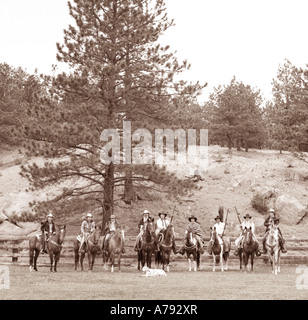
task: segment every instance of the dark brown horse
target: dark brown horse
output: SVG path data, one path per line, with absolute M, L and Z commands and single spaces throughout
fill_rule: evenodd
M 164 271 L 166 265 L 167 271 L 168 272 L 169 272 L 170 254 L 171 256 L 172 246 L 172 242 L 175 234 L 174 233 L 174 228 L 172 224 L 170 224 L 163 233 L 162 238 L 163 236 L 163 238 L 159 245 L 160 245 L 160 251 L 156 251 L 155 254 L 155 259 L 156 267 L 158 267 L 160 263 L 162 263 L 162 267 Z
M 258 248 L 258 244 L 254 239 L 251 227 L 247 229 L 246 226 L 243 232 L 244 239 L 243 237 L 243 244 L 242 249 L 239 250 L 240 262 L 240 269 L 241 267 L 241 261 L 242 259 L 245 266 L 245 272 L 249 271 L 248 270 L 247 266 L 248 266 L 249 257 L 250 257 L 251 267 L 251 271 L 253 271 L 253 266 L 255 253 Z
M 140 248 L 138 250 L 138 269 L 140 272 L 140 263 L 142 269 L 147 263 L 147 267 L 151 268 L 151 265 L 152 255 L 154 252 L 156 246 L 155 242 L 154 225 L 154 219 L 152 219 L 146 223 L 146 226 L 142 236 Z
M 56 270 L 59 259 L 61 249 L 61 245 L 64 239 L 65 235 L 65 230 L 66 226 L 65 226 L 59 230 L 55 235 L 51 235 L 47 243 L 47 249 L 49 253 L 50 257 L 51 266 L 50 268 L 52 272 L 52 266 L 54 257 L 55 255 L 55 272 Z M 42 234 L 38 234 L 33 236 L 29 239 L 29 270 L 31 271 L 33 270 L 38 271 L 37 268 L 37 260 L 39 255 L 42 248 L 43 241 L 42 236 Z M 57 247 L 54 249 L 55 245 Z
M 74 242 L 75 264 L 75 271 L 78 271 L 77 270 L 79 259 L 80 256 L 80 261 L 81 271 L 83 271 L 84 270 L 83 265 L 83 261 L 86 253 L 87 251 L 88 257 L 88 265 L 89 271 L 92 271 L 96 256 L 99 251 L 100 251 L 99 242 L 100 237 L 101 233 L 101 229 L 97 228 L 96 230 L 89 235 L 87 239 L 86 250 L 84 250 L 80 253 L 79 254 L 80 242 L 77 238 Z
M 187 257 L 189 265 L 189 271 L 193 270 L 192 269 L 191 256 L 193 257 L 193 265 L 194 271 L 197 271 L 197 267 L 198 269 L 200 265 L 200 250 L 198 241 L 193 232 L 189 231 L 186 234 L 185 242 L 184 247 Z
M 57 265 L 59 261 L 62 247 L 66 232 L 66 226 L 64 225 L 63 227 L 58 230 L 55 234 L 50 236 L 47 243 L 47 250 L 49 254 L 50 260 L 50 271 L 53 272 L 57 272 Z M 54 267 L 53 265 L 54 262 Z
M 111 265 L 111 272 L 114 272 L 114 269 L 116 254 L 118 258 L 118 270 L 120 273 L 121 269 L 121 261 L 122 251 L 124 246 L 125 236 L 125 226 L 119 226 L 111 236 L 107 248 L 107 252 L 105 249 L 103 252 L 103 262 L 106 270 L 108 270 L 107 264 L 108 260 L 109 259 L 110 259 Z
M 211 228 L 211 235 L 210 239 L 212 255 L 213 259 L 213 267 L 212 271 L 215 272 L 216 265 L 217 264 L 215 263 L 220 261 L 221 267 L 221 271 L 228 270 L 228 260 L 229 256 L 230 248 L 231 247 L 229 239 L 227 237 L 225 242 L 226 246 L 224 249 L 224 243 L 220 243 L 215 226 L 214 228 Z M 223 262 L 224 260 L 225 262 L 225 267 L 224 269 Z

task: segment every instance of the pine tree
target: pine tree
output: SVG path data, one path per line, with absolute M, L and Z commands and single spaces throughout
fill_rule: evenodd
M 284 150 L 298 150 L 299 144 L 302 141 L 307 142 L 308 126 L 308 89 L 307 72 L 300 68 L 295 67 L 289 60 L 285 60 L 283 64 L 279 66 L 276 79 L 273 80 L 273 86 L 272 90 L 274 98 L 273 103 L 266 108 L 266 117 L 268 124 L 268 130 L 272 143 L 272 147 L 280 150 L 281 153 Z
M 63 73 L 53 78 L 46 77 L 46 82 L 50 83 L 50 93 L 52 97 L 48 102 L 34 107 L 40 118 L 27 127 L 28 149 L 32 152 L 38 152 L 48 158 L 55 158 L 59 161 L 48 162 L 41 168 L 35 165 L 23 168 L 23 175 L 27 177 L 35 188 L 65 181 L 71 181 L 71 187 L 65 189 L 57 200 L 63 204 L 58 211 L 67 212 L 71 209 L 76 209 L 76 203 L 80 203 L 84 208 L 85 199 L 100 204 L 103 214 L 103 224 L 113 211 L 117 199 L 114 198 L 115 188 L 120 187 L 132 190 L 132 184 L 142 190 L 153 189 L 159 192 L 164 192 L 171 196 L 178 197 L 194 187 L 190 181 L 178 179 L 174 174 L 169 174 L 166 169 L 150 164 L 136 165 L 116 164 L 112 162 L 106 165 L 100 161 L 100 152 L 104 144 L 99 138 L 104 129 L 115 129 L 120 133 L 123 126 L 123 119 L 132 121 L 132 133 L 138 128 L 146 128 L 153 134 L 155 128 L 172 127 L 187 123 L 187 113 L 182 117 L 178 101 L 193 101 L 204 86 L 199 84 L 188 84 L 184 81 L 176 82 L 173 77 L 190 67 L 185 60 L 181 65 L 167 47 L 162 47 L 158 44 L 159 36 L 174 23 L 167 20 L 165 5 L 163 1 L 129 0 L 75 0 L 69 3 L 70 15 L 75 19 L 76 25 L 71 25 L 65 30 L 64 44 L 57 44 L 59 61 L 67 63 L 73 69 L 70 74 Z M 46 208 L 50 204 L 43 204 Z
M 204 109 L 207 121 L 210 123 L 210 135 L 209 139 L 213 142 L 217 141 L 222 145 L 226 143 L 230 151 L 234 143 L 239 151 L 243 146 L 247 152 L 250 146 L 260 146 L 263 140 L 262 127 L 262 111 L 260 107 L 262 101 L 259 90 L 253 90 L 249 85 L 245 85 L 233 78 L 228 86 L 220 86 L 214 89 L 214 91 L 211 95 L 209 100 Z

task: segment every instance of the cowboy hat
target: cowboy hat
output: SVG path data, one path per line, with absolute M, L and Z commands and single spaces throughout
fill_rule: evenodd
M 270 213 L 276 213 L 274 209 L 273 208 L 269 209 L 268 213 L 269 212 Z
M 47 216 L 47 219 L 49 217 L 53 218 L 52 212 L 51 214 L 50 212 Z
M 195 221 L 197 221 L 197 217 L 196 217 L 193 215 L 188 218 L 188 219 L 191 223 L 191 219 L 195 219 Z
M 114 214 L 113 213 L 110 217 L 110 219 L 115 219 L 116 218 Z
M 91 213 L 87 213 L 86 217 L 91 217 L 92 218 L 93 217 Z
M 147 210 L 144 210 L 143 214 L 149 214 L 151 213 Z
M 253 217 L 251 216 L 247 213 L 243 218 L 246 219 L 247 218 L 251 219 Z
M 219 215 L 214 218 L 215 221 L 219 219 L 220 221 L 221 219 L 221 217 Z
M 161 215 L 167 216 L 167 213 L 163 212 L 158 213 L 158 216 L 161 217 Z

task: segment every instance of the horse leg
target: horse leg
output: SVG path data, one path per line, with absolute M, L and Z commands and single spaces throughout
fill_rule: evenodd
M 254 259 L 254 251 L 251 255 L 251 271 L 253 271 Z
M 274 274 L 277 275 L 278 273 L 278 251 L 274 252 Z
M 34 270 L 37 271 L 38 271 L 37 268 L 37 261 L 40 251 L 41 250 L 35 249 L 34 252 Z
M 55 254 L 54 268 L 54 272 L 57 272 L 57 265 L 59 261 L 60 257 L 60 251 Z
M 221 269 L 222 273 L 224 271 L 223 262 L 223 247 L 221 245 L 220 259 Z
M 32 271 L 33 269 L 33 265 L 34 253 L 34 249 L 31 248 L 29 251 L 29 270 Z
M 197 260 L 196 262 L 197 258 L 197 253 L 195 250 L 193 257 L 194 272 L 198 271 L 197 270 Z
M 49 253 L 50 259 L 50 272 L 53 272 L 53 268 L 52 270 L 53 264 L 53 253 L 51 252 Z
M 90 248 L 88 251 L 88 270 L 89 272 L 92 271 L 92 254 Z
M 75 257 L 74 262 L 75 260 L 75 269 L 73 270 L 77 271 L 78 264 L 79 260 L 79 254 L 78 249 L 79 248 L 75 249 Z
M 239 249 L 239 253 L 240 265 L 240 271 L 242 269 L 242 265 L 243 259 L 242 249 Z
M 216 257 L 214 253 L 212 253 L 213 261 L 213 267 L 212 271 L 215 272 L 216 264 Z
M 189 267 L 188 271 L 191 272 L 191 261 L 190 257 L 188 257 L 188 261 Z
M 81 252 L 80 257 L 80 261 L 81 271 L 83 271 L 84 270 L 83 265 L 84 258 L 85 256 L 85 252 Z
M 280 272 L 280 249 L 278 252 L 278 258 L 277 265 L 278 269 L 277 270 L 279 274 Z
M 225 266 L 224 270 L 228 270 L 228 266 L 229 256 L 229 251 L 228 251 L 223 254 L 224 256 Z
M 114 265 L 115 259 L 115 255 L 116 254 L 112 253 L 110 258 L 111 262 L 111 272 L 114 272 Z
M 120 249 L 121 250 L 118 254 L 118 271 L 121 272 L 121 269 L 120 264 L 121 260 L 122 250 Z

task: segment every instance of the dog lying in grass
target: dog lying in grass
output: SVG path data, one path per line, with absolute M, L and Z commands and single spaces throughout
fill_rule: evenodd
M 143 272 L 145 272 L 145 274 L 141 276 L 149 277 L 158 276 L 166 276 L 166 274 L 164 270 L 160 269 L 151 269 L 146 266 L 145 265 L 142 269 Z

